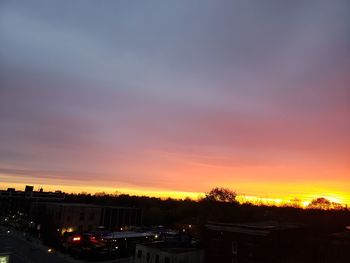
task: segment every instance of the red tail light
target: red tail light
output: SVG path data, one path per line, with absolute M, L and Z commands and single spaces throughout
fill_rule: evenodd
M 73 238 L 73 242 L 79 242 L 81 239 L 81 237 L 79 236 L 74 236 Z

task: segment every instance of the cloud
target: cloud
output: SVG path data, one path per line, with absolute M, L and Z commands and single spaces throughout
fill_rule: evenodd
M 350 23 L 347 11 L 350 4 L 346 1 L 329 1 L 281 3 L 277 1 L 259 2 L 242 2 L 182 1 L 170 4 L 157 1 L 146 3 L 124 3 L 112 1 L 97 5 L 93 0 L 72 3 L 34 2 L 21 4 L 3 0 L 0 10 L 0 70 L 0 163 L 15 176 L 24 171 L 34 177 L 33 171 L 49 171 L 46 178 L 81 179 L 84 175 L 91 180 L 97 175 L 103 181 L 181 189 L 190 188 L 193 184 L 184 180 L 187 173 L 194 175 L 193 180 L 203 178 L 202 188 L 216 181 L 227 182 L 234 173 L 238 181 L 244 177 L 255 178 L 272 178 L 289 176 L 291 181 L 310 171 L 314 167 L 340 171 L 334 177 L 343 179 L 349 168 L 346 164 L 350 146 L 348 113 L 350 109 L 349 76 L 350 65 L 348 61 L 350 39 L 348 33 Z M 316 171 L 306 176 L 312 179 L 318 178 Z M 287 169 L 300 174 L 294 177 Z

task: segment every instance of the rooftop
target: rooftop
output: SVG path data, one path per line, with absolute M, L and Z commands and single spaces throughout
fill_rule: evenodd
M 164 251 L 170 253 L 182 253 L 194 251 L 198 250 L 198 248 L 192 246 L 187 243 L 181 242 L 169 242 L 160 241 L 156 242 L 146 243 L 140 245 L 140 246 L 149 247 L 155 249 L 159 249 L 157 250 Z
M 334 239 L 345 240 L 350 241 L 350 227 L 348 226 L 347 226 L 345 231 L 334 233 L 333 233 L 328 236 Z
M 236 223 L 226 223 L 209 221 L 206 227 L 211 230 L 218 231 L 222 231 L 239 233 L 251 235 L 255 235 L 264 236 L 269 235 L 272 231 L 277 231 L 300 228 L 300 225 L 292 223 L 287 222 L 265 221 L 256 222 Z
M 44 198 L 53 199 L 63 199 L 65 195 L 65 193 L 57 191 L 53 192 L 37 191 L 17 191 L 14 189 L 10 189 L 6 190 L 0 190 L 0 198 L 17 198 L 36 199 L 46 199 Z
M 145 237 L 154 237 L 155 235 L 154 233 L 148 232 L 142 232 L 124 231 L 120 231 L 116 232 L 111 232 L 104 235 L 104 238 L 109 239 L 113 239 L 128 238 Z
M 109 208 L 116 209 L 114 208 L 131 209 L 138 209 L 140 208 L 132 207 L 114 206 L 108 206 L 91 204 L 77 203 L 64 203 L 46 202 L 42 202 L 38 205 L 56 206 L 67 207 L 77 207 L 94 208 Z

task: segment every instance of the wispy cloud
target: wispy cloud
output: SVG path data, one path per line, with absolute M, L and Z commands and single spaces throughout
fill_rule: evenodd
M 111 1 L 97 4 L 93 1 L 16 3 L 2 0 L 0 7 L 0 163 L 3 168 L 0 172 L 9 176 L 28 176 L 42 182 L 46 180 L 83 180 L 87 184 L 98 178 L 102 184 L 128 184 L 134 187 L 156 187 L 168 189 L 205 191 L 211 185 L 229 184 L 249 180 L 256 182 L 279 179 L 284 182 L 323 181 L 331 178 L 348 184 L 350 145 L 350 106 L 349 71 L 350 39 L 349 1 L 329 1 L 281 3 L 277 1 L 260 2 L 204 1 L 179 1 L 172 3 L 153 1 L 145 3 L 117 2 Z M 325 171 L 335 171 L 331 175 Z

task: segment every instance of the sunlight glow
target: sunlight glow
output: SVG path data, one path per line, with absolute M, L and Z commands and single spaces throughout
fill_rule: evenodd
M 34 188 L 35 189 L 39 189 L 39 187 L 43 187 L 45 191 L 51 191 L 60 190 L 67 193 L 80 193 L 101 194 L 99 195 L 108 194 L 116 195 L 125 194 L 139 196 L 145 196 L 156 197 L 164 199 L 168 198 L 181 199 L 188 198 L 194 200 L 198 200 L 205 197 L 205 192 L 166 191 L 150 188 L 142 188 L 138 189 L 130 188 L 119 188 L 117 189 L 110 187 L 74 186 L 69 186 L 65 185 L 61 186 L 53 185 L 41 185 Z M 321 191 L 315 191 L 311 194 L 306 194 L 298 196 L 289 195 L 279 196 L 266 196 L 238 194 L 236 198 L 239 203 L 249 203 L 257 205 L 289 206 L 306 208 L 312 200 L 322 197 L 327 199 L 332 202 L 344 205 L 350 205 L 350 195 L 340 192 L 336 193 L 336 192 L 326 194 L 324 189 Z M 8 183 L 7 187 L 14 187 L 19 190 L 23 189 L 24 184 L 12 183 Z

